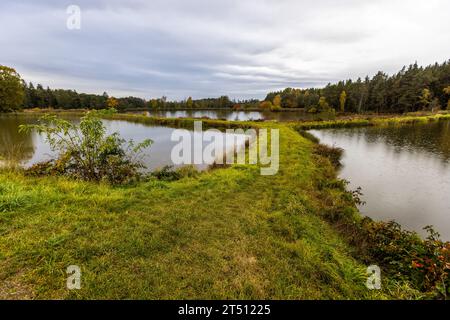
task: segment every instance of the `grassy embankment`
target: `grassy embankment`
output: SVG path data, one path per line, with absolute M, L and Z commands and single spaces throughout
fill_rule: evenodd
M 335 171 L 328 160 L 314 154 L 313 143 L 302 137 L 290 126 L 271 123 L 235 123 L 205 120 L 205 126 L 232 127 L 269 126 L 280 128 L 280 172 L 274 176 L 261 176 L 257 166 L 248 165 L 207 171 L 195 178 L 186 178 L 173 182 L 151 180 L 133 186 L 119 187 L 70 180 L 60 177 L 28 177 L 19 172 L 0 172 L 0 298 L 44 298 L 169 299 L 182 298 L 288 299 L 407 298 L 412 292 L 384 278 L 384 291 L 368 291 L 365 286 L 365 267 L 352 257 L 353 250 L 321 216 L 323 211 L 333 210 L 333 206 L 339 206 L 357 218 L 357 211 L 342 188 L 334 186 Z M 187 127 L 192 126 L 192 119 L 158 119 L 116 114 L 115 118 L 148 123 Z M 82 270 L 82 290 L 66 290 L 66 267 L 77 264 Z
M 294 127 L 298 130 L 325 129 L 330 128 L 341 128 L 362 127 L 371 126 L 398 125 L 432 122 L 433 121 L 450 120 L 450 113 L 446 112 L 441 112 L 443 113 L 419 115 L 410 115 L 387 117 L 383 116 L 379 117 L 372 117 L 366 118 L 362 117 L 358 117 L 325 121 L 315 121 L 294 123 Z

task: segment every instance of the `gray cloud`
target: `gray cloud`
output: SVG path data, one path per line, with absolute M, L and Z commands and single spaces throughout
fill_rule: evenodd
M 84 92 L 101 93 L 105 91 L 114 95 L 135 95 L 147 98 L 165 95 L 173 99 L 180 99 L 190 96 L 197 98 L 227 94 L 234 98 L 263 97 L 267 91 L 288 86 L 301 87 L 318 86 L 343 78 L 364 76 L 382 70 L 393 72 L 416 60 L 422 65 L 448 59 L 450 22 L 447 16 L 450 6 L 447 0 L 412 1 L 390 0 L 344 0 L 339 2 L 328 0 L 304 1 L 249 0 L 241 1 L 174 0 L 132 1 L 105 0 L 57 1 L 21 1 L 3 0 L 0 4 L 0 63 L 15 67 L 26 80 L 54 87 L 73 88 Z M 66 25 L 66 9 L 71 3 L 81 7 L 81 30 L 67 30 Z

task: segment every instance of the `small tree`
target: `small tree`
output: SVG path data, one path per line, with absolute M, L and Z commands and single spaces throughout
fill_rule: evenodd
M 281 107 L 281 104 L 282 100 L 281 95 L 278 94 L 274 97 L 273 102 L 273 106 L 277 107 Z
M 151 109 L 157 109 L 158 107 L 158 99 L 152 99 L 149 101 L 149 105 Z
M 321 96 L 318 103 L 318 111 L 321 112 L 325 112 L 330 111 L 331 108 L 328 103 L 325 97 Z
M 271 110 L 273 107 L 272 102 L 270 101 L 262 101 L 260 104 L 260 108 L 263 109 L 267 109 Z
M 445 94 L 449 96 L 449 99 L 447 103 L 447 110 L 450 110 L 450 86 L 446 86 L 448 87 L 444 88 L 444 90 L 443 90 Z
M 0 112 L 6 112 L 13 111 L 19 109 L 22 105 L 24 98 L 24 89 L 22 81 L 19 74 L 17 73 L 15 69 L 0 65 Z
M 281 104 L 282 100 L 281 95 L 280 96 L 279 94 L 274 97 L 272 105 L 270 108 L 273 111 L 277 111 L 281 110 Z
M 118 103 L 117 99 L 113 97 L 109 97 L 107 100 L 107 107 L 111 109 L 117 109 L 119 103 Z
M 340 110 L 341 112 L 345 112 L 345 107 L 347 96 L 346 92 L 344 91 L 342 91 L 340 95 L 339 101 L 340 103 Z
M 427 109 L 430 106 L 432 95 L 430 90 L 425 88 L 425 89 L 422 90 L 422 93 L 420 97 L 419 98 L 420 103 L 423 109 Z
M 186 107 L 190 109 L 191 107 L 192 109 L 194 105 L 192 97 L 188 97 L 188 99 L 186 101 Z
M 61 174 L 80 179 L 92 181 L 107 181 L 113 184 L 125 183 L 137 177 L 140 169 L 144 168 L 141 151 L 151 145 L 152 141 L 148 139 L 138 144 L 131 140 L 127 142 L 119 136 L 117 132 L 106 136 L 106 129 L 100 117 L 105 111 L 90 111 L 83 116 L 79 125 L 74 124 L 66 120 L 58 118 L 54 115 L 45 115 L 39 120 L 39 124 L 31 125 L 21 125 L 19 129 L 22 133 L 33 130 L 44 135 L 51 148 L 59 154 L 58 159 L 36 165 L 28 171 L 40 174 Z

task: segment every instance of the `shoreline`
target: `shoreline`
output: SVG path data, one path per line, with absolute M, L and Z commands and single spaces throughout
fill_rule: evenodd
M 245 122 L 183 118 L 156 118 L 130 114 L 116 114 L 104 118 L 185 128 L 192 128 L 194 121 L 202 120 L 205 128 L 276 128 L 281 130 L 283 147 L 280 156 L 280 172 L 274 177 L 262 177 L 257 174 L 258 166 L 247 165 L 222 168 L 202 173 L 196 178 L 186 178 L 173 182 L 156 181 L 139 183 L 128 187 L 111 187 L 101 184 L 72 181 L 62 177 L 28 177 L 20 173 L 0 171 L 0 188 L 18 190 L 17 200 L 1 203 L 0 209 L 9 217 L 4 230 L 8 236 L 0 238 L 0 256 L 10 256 L 9 260 L 0 260 L 0 267 L 15 275 L 16 255 L 26 262 L 28 273 L 42 270 L 37 262 L 28 258 L 30 250 L 37 250 L 45 257 L 45 246 L 39 249 L 34 245 L 56 234 L 85 248 L 90 242 L 95 247 L 112 241 L 114 246 L 120 246 L 123 240 L 115 238 L 113 234 L 131 235 L 132 245 L 123 248 L 126 261 L 133 260 L 136 241 L 151 241 L 146 235 L 149 226 L 145 221 L 157 218 L 159 227 L 152 226 L 153 232 L 175 232 L 193 227 L 190 223 L 205 224 L 204 229 L 174 237 L 175 244 L 186 243 L 192 255 L 198 258 L 205 252 L 210 252 L 212 244 L 219 240 L 225 243 L 213 260 L 228 265 L 220 256 L 226 255 L 235 238 L 250 237 L 244 251 L 256 258 L 258 270 L 274 282 L 266 285 L 263 279 L 255 279 L 254 288 L 245 298 L 282 298 L 288 295 L 297 298 L 345 299 L 358 297 L 367 299 L 413 297 L 419 294 L 406 283 L 387 277 L 384 284 L 388 289 L 380 292 L 368 292 L 357 278 L 341 276 L 326 271 L 325 264 L 331 264 L 344 274 L 347 268 L 362 270 L 365 262 L 371 259 L 359 241 L 367 241 L 364 227 L 380 226 L 361 216 L 350 193 L 346 189 L 329 159 L 331 150 L 317 150 L 318 144 L 301 136 L 305 123 Z M 187 283 L 195 288 L 197 283 L 201 284 L 205 276 L 214 278 L 218 275 L 217 264 L 196 265 L 201 278 L 190 277 L 180 280 L 184 272 L 167 272 L 176 265 L 166 263 L 163 276 L 166 282 L 180 281 L 181 286 Z M 186 295 L 162 290 L 154 294 L 142 291 L 134 298 L 200 298 L 213 293 L 196 291 Z M 130 278 L 130 282 L 120 284 L 116 276 L 109 280 L 122 289 L 130 291 L 136 281 L 146 281 L 138 275 L 127 275 L 127 269 L 118 269 L 108 264 L 122 278 Z M 90 221 L 99 215 L 106 232 L 100 239 L 92 222 L 82 224 L 87 231 L 82 238 L 76 238 L 76 226 L 84 220 Z M 50 274 L 44 273 L 38 282 L 51 289 L 58 280 L 57 269 L 69 262 L 63 259 L 54 265 Z M 46 232 L 35 233 L 35 227 L 44 228 L 45 222 L 60 210 L 64 210 L 63 220 L 70 224 L 64 226 L 57 223 Z M 278 279 L 289 278 L 299 272 L 304 275 L 293 284 L 295 291 L 288 294 L 283 286 L 276 286 Z M 29 216 L 33 206 L 35 218 L 21 226 L 19 234 L 30 238 L 18 241 L 11 232 L 18 228 L 22 215 Z M 81 292 L 79 297 L 109 298 L 113 292 L 89 290 Z M 334 279 L 332 284 L 316 279 L 310 284 L 318 290 L 307 291 L 301 284 L 313 277 Z M 241 295 L 239 288 L 231 286 L 229 290 L 221 291 L 217 297 L 236 297 Z M 165 258 L 159 262 L 180 258 L 178 251 L 154 251 Z M 147 279 L 153 279 L 149 268 L 155 264 L 151 258 L 143 266 Z M 38 284 L 38 298 L 52 297 L 52 291 L 45 290 Z M 388 123 L 411 123 L 411 117 L 391 118 Z M 99 262 L 94 254 L 86 260 L 88 270 Z M 59 290 L 56 297 L 78 298 L 71 293 Z M 232 256 L 228 268 L 240 264 L 239 256 Z M 306 254 L 306 250 L 320 252 L 319 260 Z M 176 218 L 184 221 L 175 227 L 166 220 Z M 80 248 L 74 247 L 64 254 L 75 256 Z M 254 235 L 245 235 L 240 232 L 249 228 L 256 230 Z M 333 123 L 343 127 L 343 120 L 323 124 L 328 127 Z M 330 246 L 334 247 L 329 258 L 323 258 Z M 216 238 L 210 231 L 214 225 L 215 233 L 223 236 Z M 90 190 L 88 199 L 82 195 L 85 189 Z M 281 290 L 284 294 L 268 294 L 274 290 Z M 367 125 L 367 120 L 358 120 L 358 125 Z M 192 212 L 202 212 L 200 221 Z M 126 227 L 134 220 L 134 231 Z M 436 120 L 436 116 L 426 116 L 427 121 Z M 75 233 L 61 233 L 63 227 Z M 143 220 L 135 221 L 135 213 Z M 404 292 L 394 291 L 400 286 Z M 241 205 L 252 201 L 252 206 Z M 60 194 L 61 187 L 67 196 Z M 114 253 L 111 262 L 118 258 Z M 221 279 L 228 283 L 232 278 Z M 124 219 L 129 222 L 117 224 Z M 145 252 L 149 249 L 138 247 Z M 337 256 L 341 263 L 336 264 Z M 150 208 L 159 208 L 156 212 Z M 30 295 L 36 290 L 30 289 Z M 201 251 L 196 247 L 201 244 Z
M 450 115 L 450 111 L 446 110 L 435 112 L 427 111 L 404 113 L 406 114 L 392 113 L 363 113 L 359 114 L 337 113 L 336 119 L 332 120 L 288 120 L 283 122 L 287 123 L 298 122 L 303 122 L 318 126 L 318 123 L 334 123 L 339 126 L 339 122 L 359 122 L 383 120 L 392 120 L 409 118 L 412 119 L 416 118 L 419 120 L 426 117 L 441 116 L 445 116 Z M 215 109 L 181 109 L 133 110 L 118 111 L 117 114 L 124 115 L 130 114 L 142 116 L 142 114 L 136 114 L 132 112 L 140 112 L 165 111 L 169 112 L 184 111 L 218 111 L 241 112 L 267 112 L 277 114 L 275 113 L 292 112 L 301 112 L 306 114 L 310 114 L 303 109 L 283 109 L 279 111 L 275 111 L 258 109 L 251 109 L 239 110 L 214 108 Z M 27 114 L 25 115 L 50 113 L 59 114 L 63 114 L 67 113 L 74 114 L 81 114 L 95 109 L 42 109 L 36 108 L 34 109 L 23 109 L 19 111 L 0 113 L 2 115 Z M 221 119 L 205 118 L 200 117 L 194 119 L 215 120 L 219 120 Z M 263 122 L 274 121 L 276 120 L 259 120 L 256 122 Z M 149 116 L 153 118 L 160 118 L 156 116 Z M 226 120 L 232 122 L 237 122 L 233 120 Z M 189 117 L 185 117 L 184 119 L 189 119 Z

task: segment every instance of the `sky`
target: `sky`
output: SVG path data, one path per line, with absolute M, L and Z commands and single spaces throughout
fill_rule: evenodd
M 80 92 L 100 94 L 104 92 L 119 97 L 132 95 L 148 99 L 165 96 L 172 100 L 182 100 L 192 95 L 193 99 L 226 95 L 234 99 L 264 98 L 267 92 L 288 87 L 321 87 L 329 82 L 372 75 L 381 70 L 391 74 L 416 61 L 422 66 L 450 59 L 450 1 L 446 0 L 249 0 L 79 0 L 62 1 L 58 0 L 31 1 L 1 0 L 0 5 L 0 64 L 15 68 L 25 80 L 56 88 L 75 89 Z M 80 10 L 79 28 L 70 28 L 77 17 L 66 9 L 75 4 Z

